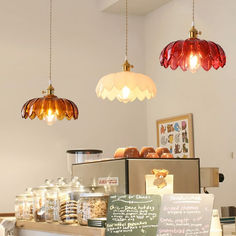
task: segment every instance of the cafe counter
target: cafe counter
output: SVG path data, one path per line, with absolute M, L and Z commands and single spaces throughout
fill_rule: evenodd
M 75 225 L 63 225 L 56 223 L 51 224 L 45 223 L 30 222 L 22 221 L 17 221 L 16 224 L 16 228 L 17 236 L 47 236 L 66 235 L 87 236 L 105 236 L 105 229 L 103 228 L 99 228 L 83 226 Z

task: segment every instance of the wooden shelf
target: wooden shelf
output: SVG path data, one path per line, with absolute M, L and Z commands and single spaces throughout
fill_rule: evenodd
M 16 226 L 18 230 L 22 229 L 26 230 L 39 231 L 51 233 L 62 234 L 72 235 L 81 236 L 105 236 L 105 229 L 103 228 L 99 228 L 91 227 L 76 225 L 62 225 L 58 223 L 46 223 L 32 222 L 20 221 L 16 221 Z

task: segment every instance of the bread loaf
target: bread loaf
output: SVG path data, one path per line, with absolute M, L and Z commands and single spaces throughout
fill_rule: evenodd
M 173 155 L 174 154 L 168 153 L 163 153 L 161 156 L 161 158 L 174 158 Z
M 145 158 L 146 158 L 149 153 L 155 153 L 155 149 L 152 147 L 143 147 L 140 152 L 140 157 Z
M 147 158 L 151 159 L 160 158 L 160 156 L 156 153 L 148 153 L 146 157 Z
M 170 153 L 169 149 L 164 147 L 159 147 L 156 149 L 156 153 L 161 157 L 163 153 Z
M 133 147 L 130 147 L 126 148 L 118 148 L 115 153 L 114 156 L 116 158 L 139 158 L 139 150 L 138 152 L 137 148 Z

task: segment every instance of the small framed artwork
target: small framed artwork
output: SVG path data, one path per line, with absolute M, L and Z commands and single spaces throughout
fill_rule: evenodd
M 157 146 L 160 147 L 167 147 L 170 151 L 173 154 L 174 158 L 194 158 L 194 154 L 193 131 L 193 115 L 191 113 L 179 116 L 162 119 L 156 121 L 157 129 Z

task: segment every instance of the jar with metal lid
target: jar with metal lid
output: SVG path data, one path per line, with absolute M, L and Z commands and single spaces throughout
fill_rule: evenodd
M 34 216 L 33 215 L 33 195 L 32 188 L 28 188 L 25 194 L 25 199 L 24 214 L 24 219 L 28 221 L 29 221 L 33 220 Z
M 58 199 L 59 188 L 56 186 L 48 186 L 50 187 L 46 187 L 45 200 L 45 221 L 49 223 L 56 222 L 60 221 L 59 220 L 59 197 Z
M 37 222 L 45 222 L 45 204 L 46 190 L 45 186 L 40 186 L 42 187 L 33 188 L 33 196 L 34 194 L 33 201 L 34 203 L 33 208 L 34 220 Z
M 15 199 L 15 216 L 17 220 L 24 220 L 24 216 L 25 200 L 25 195 L 23 194 L 19 194 L 21 195 L 17 195 Z
M 106 217 L 107 213 L 108 201 L 108 195 L 106 195 L 102 193 L 85 193 L 80 195 L 80 199 L 78 205 L 78 220 L 80 225 L 88 225 L 88 219 L 99 218 L 101 218 Z

